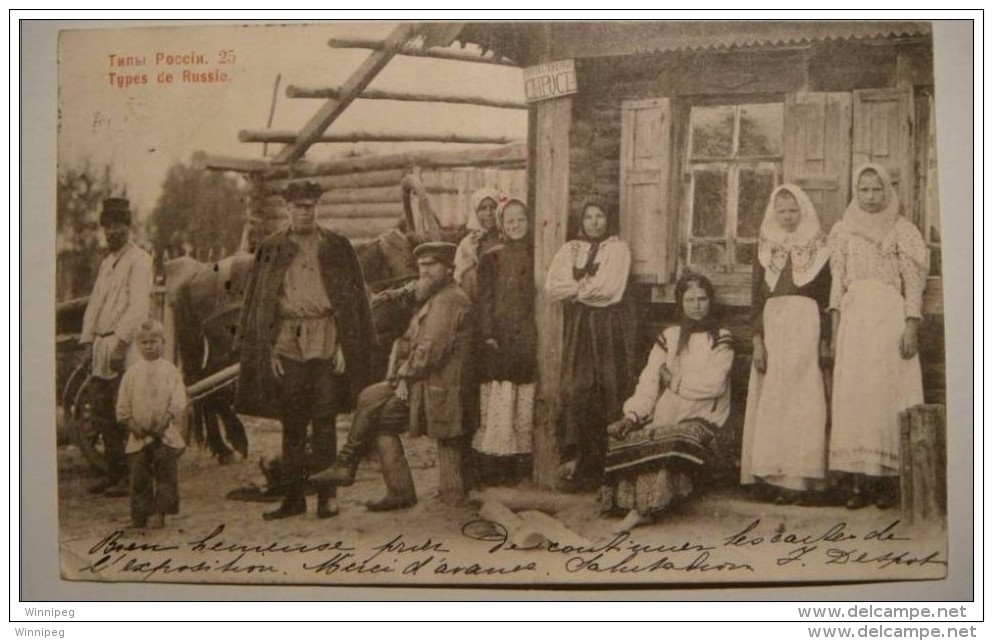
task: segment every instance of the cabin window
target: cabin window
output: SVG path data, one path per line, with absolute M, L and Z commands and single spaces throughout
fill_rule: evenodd
M 701 105 L 691 107 L 686 161 L 687 165 L 689 213 L 687 258 L 689 265 L 709 271 L 737 271 L 750 269 L 755 259 L 758 233 L 768 199 L 774 187 L 783 181 L 784 107 L 782 103 L 750 103 L 730 105 Z

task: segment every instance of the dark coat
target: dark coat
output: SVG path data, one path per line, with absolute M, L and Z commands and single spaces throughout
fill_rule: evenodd
M 424 303 L 411 320 L 407 332 L 397 342 L 395 347 L 398 366 L 396 376 L 407 380 L 410 397 L 410 435 L 426 435 L 438 439 L 454 438 L 463 434 L 462 415 L 462 393 L 466 372 L 464 365 L 469 353 L 471 338 L 471 302 L 466 294 L 453 282 L 440 290 Z
M 299 248 L 290 238 L 287 230 L 269 236 L 257 251 L 246 291 L 239 327 L 240 372 L 235 410 L 242 413 L 279 419 L 282 415 L 275 379 L 271 371 L 270 358 L 279 330 L 279 295 L 286 272 Z M 375 340 L 370 306 L 361 269 L 355 252 L 348 239 L 318 226 L 319 243 L 318 258 L 322 280 L 334 314 L 338 337 L 345 360 L 347 385 L 343 385 L 341 397 L 336 402 L 339 413 L 353 410 L 359 392 L 370 383 L 370 357 Z
M 509 241 L 482 253 L 479 265 L 479 295 L 477 301 L 479 325 L 479 353 L 482 357 L 483 381 L 509 381 L 517 384 L 534 382 L 536 377 L 537 331 L 534 314 L 535 284 L 532 248 L 527 241 Z M 498 347 L 494 348 L 485 344 L 486 339 L 496 339 Z

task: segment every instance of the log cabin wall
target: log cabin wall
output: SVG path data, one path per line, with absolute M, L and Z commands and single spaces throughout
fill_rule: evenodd
M 527 176 L 524 168 L 484 168 L 474 167 L 445 169 L 390 169 L 310 178 L 327 189 L 318 204 L 318 218 L 321 225 L 345 236 L 357 244 L 374 239 L 380 234 L 398 225 L 404 218 L 400 181 L 406 173 L 414 173 L 419 176 L 429 194 L 434 209 L 442 225 L 454 227 L 464 224 L 472 192 L 483 186 L 490 186 L 527 200 Z M 261 221 L 266 234 L 276 231 L 286 225 L 287 219 L 283 200 L 279 194 L 291 180 L 282 178 L 265 180 L 256 196 L 259 200 L 259 211 L 253 215 Z
M 817 44 L 801 47 L 699 52 L 679 52 L 577 59 L 578 95 L 573 96 L 569 162 L 570 229 L 574 230 L 580 202 L 592 191 L 611 196 L 621 205 L 621 234 L 633 248 L 634 260 L 630 297 L 637 312 L 640 354 L 647 355 L 654 336 L 676 318 L 671 285 L 687 266 L 706 273 L 714 279 L 726 326 L 734 333 L 737 357 L 733 374 L 733 409 L 725 444 L 728 480 L 735 476 L 750 364 L 750 267 L 754 258 L 754 244 L 734 238 L 735 222 L 729 223 L 728 237 L 716 243 L 718 251 L 702 243 L 707 259 L 702 267 L 693 262 L 691 235 L 703 235 L 687 221 L 695 169 L 689 147 L 692 108 L 733 109 L 724 105 L 758 104 L 761 109 L 782 110 L 782 147 L 766 151 L 767 176 L 768 183 L 797 182 L 811 194 L 826 232 L 839 217 L 850 197 L 851 169 L 868 160 L 883 161 L 893 172 L 906 216 L 921 228 L 932 249 L 932 270 L 920 340 L 925 396 L 927 403 L 944 403 L 944 335 L 941 289 L 933 144 L 931 45 L 928 39 Z M 744 116 L 735 116 L 735 136 Z M 765 200 L 751 206 L 764 211 Z

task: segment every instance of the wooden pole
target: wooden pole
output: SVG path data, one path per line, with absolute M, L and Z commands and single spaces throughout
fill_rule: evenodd
M 535 156 L 534 201 L 535 236 L 536 320 L 538 331 L 537 352 L 540 356 L 538 360 L 538 383 L 535 407 L 534 448 L 534 481 L 541 486 L 552 487 L 556 482 L 559 454 L 556 434 L 560 410 L 560 383 L 563 355 L 563 315 L 562 304 L 549 298 L 544 292 L 544 280 L 554 256 L 565 242 L 569 207 L 569 136 L 572 114 L 572 99 L 567 97 L 538 102 L 535 106 L 535 129 L 532 141 Z
M 284 164 L 298 160 L 348 106 L 368 85 L 417 31 L 417 26 L 410 24 L 401 24 L 395 28 L 383 42 L 382 47 L 373 52 L 352 74 L 342 86 L 340 96 L 334 99 L 329 99 L 313 117 L 306 123 L 297 136 L 294 142 L 284 147 L 274 159 L 276 164 Z
M 312 142 L 317 143 L 397 142 L 422 142 L 472 144 L 508 144 L 515 139 L 505 136 L 469 135 L 453 133 L 413 133 L 357 131 L 355 132 L 325 133 Z M 298 133 L 288 130 L 241 130 L 238 135 L 240 142 L 257 143 L 294 143 Z
M 464 501 L 466 494 L 463 471 L 464 455 L 462 439 L 457 438 L 439 439 L 437 443 L 439 480 L 438 481 L 438 494 L 441 501 L 450 504 L 459 504 Z
M 367 89 L 358 95 L 358 99 L 443 103 L 452 104 L 461 104 L 497 108 L 526 110 L 529 106 L 524 102 L 512 100 L 487 98 L 479 96 L 401 92 Z M 341 87 L 309 87 L 294 85 L 289 85 L 286 89 L 286 97 L 291 98 L 338 98 L 341 94 Z
M 201 169 L 236 171 L 246 173 L 264 173 L 267 179 L 295 178 L 338 175 L 397 169 L 407 169 L 417 166 L 424 168 L 479 167 L 523 167 L 527 160 L 527 147 L 525 143 L 512 143 L 495 148 L 446 151 L 415 151 L 393 154 L 349 158 L 326 161 L 321 163 L 301 162 L 278 166 L 260 160 L 221 156 L 199 153 L 194 155 L 194 166 Z
M 520 67 L 515 62 L 502 57 L 488 56 L 443 48 L 429 48 L 425 49 L 415 45 L 405 45 L 396 54 L 411 57 L 424 57 L 475 63 L 515 67 Z M 384 41 L 365 38 L 333 38 L 328 41 L 328 46 L 334 48 L 360 48 L 380 51 L 385 45 Z
M 372 187 L 398 187 L 405 173 L 404 169 L 393 169 L 387 170 L 329 176 L 315 176 L 310 178 L 326 190 L 346 189 Z M 270 193 L 282 193 L 291 181 L 291 179 L 275 179 L 265 181 L 265 190 Z

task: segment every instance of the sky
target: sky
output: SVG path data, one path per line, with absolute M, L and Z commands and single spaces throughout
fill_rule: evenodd
M 331 49 L 326 42 L 333 37 L 385 37 L 394 23 L 370 23 L 252 26 L 165 27 L 63 31 L 60 36 L 58 161 L 61 166 L 112 163 L 116 178 L 124 184 L 141 218 L 152 211 L 168 168 L 179 161 L 188 163 L 195 152 L 262 159 L 263 145 L 238 142 L 239 129 L 265 129 L 277 74 L 282 78 L 271 128 L 298 130 L 319 108 L 323 100 L 285 98 L 286 85 L 334 87 L 342 84 L 370 53 L 363 49 Z M 332 125 L 328 132 L 379 131 L 485 134 L 525 139 L 527 122 L 526 111 L 428 103 L 359 100 L 353 103 Z M 518 68 L 399 56 L 394 58 L 370 85 L 370 89 L 465 94 L 524 101 L 522 73 Z M 413 148 L 455 147 L 418 143 L 359 143 L 359 150 L 383 153 Z M 307 153 L 308 160 L 321 160 L 357 148 L 351 144 L 317 144 Z M 199 72 L 225 72 L 230 80 L 222 83 L 182 83 L 183 69 Z M 112 66 L 113 59 L 144 58 L 143 66 Z M 145 77 L 145 84 L 116 85 L 128 75 Z M 173 74 L 173 83 L 158 82 L 162 72 Z M 182 64 L 202 55 L 205 64 Z M 282 145 L 269 144 L 269 155 L 276 153 Z M 167 65 L 168 56 L 179 57 L 179 64 Z

